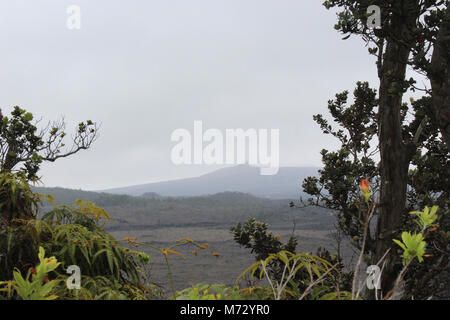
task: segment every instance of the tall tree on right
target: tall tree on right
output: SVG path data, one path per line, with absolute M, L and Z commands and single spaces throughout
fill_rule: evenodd
M 449 150 L 450 148 L 450 8 L 447 1 L 446 5 L 447 7 L 440 23 L 439 31 L 436 37 L 433 54 L 430 63 L 426 60 L 424 61 L 425 65 L 425 70 L 430 80 L 432 91 L 434 115 L 438 122 L 440 130 Z
M 450 93 L 449 62 L 450 22 L 448 1 L 390 0 L 330 0 L 324 2 L 325 8 L 338 8 L 338 23 L 334 27 L 348 38 L 353 35 L 360 37 L 369 48 L 369 53 L 376 57 L 379 81 L 378 98 L 378 112 L 374 118 L 378 135 L 378 144 L 380 156 L 379 169 L 379 203 L 377 211 L 377 227 L 372 254 L 372 263 L 379 261 L 389 249 L 393 247 L 393 238 L 404 222 L 405 214 L 409 211 L 406 207 L 410 164 L 416 159 L 419 150 L 433 133 L 424 129 L 433 125 L 439 126 L 441 135 L 447 146 L 438 143 L 432 145 L 444 152 L 444 164 L 449 146 L 449 110 Z M 387 257 L 381 285 L 384 292 L 388 292 L 393 286 L 398 270 L 398 254 L 391 249 Z M 404 122 L 408 107 L 403 101 L 403 96 L 409 90 L 420 90 L 424 92 L 424 98 L 409 107 L 414 109 L 414 118 L 407 127 Z M 432 90 L 417 87 L 414 78 L 406 79 L 406 73 L 408 66 L 430 79 Z M 373 14 L 368 8 L 375 5 L 380 9 L 380 25 L 374 28 L 370 21 Z M 349 138 L 356 144 L 357 136 Z M 309 180 L 310 191 L 314 191 Z M 443 170 L 449 170 L 444 165 Z

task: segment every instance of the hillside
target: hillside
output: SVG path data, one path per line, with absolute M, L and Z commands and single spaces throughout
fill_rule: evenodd
M 240 165 L 234 167 L 221 169 L 198 177 L 161 182 L 111 189 L 100 191 L 115 194 L 124 194 L 138 196 L 148 193 L 156 193 L 163 196 L 197 196 L 230 191 L 235 192 L 249 193 L 259 197 L 275 199 L 297 199 L 301 194 L 301 185 L 304 177 L 317 175 L 318 168 L 310 167 L 288 167 L 280 168 L 278 174 L 271 176 L 261 176 L 259 168 L 246 165 Z
M 216 252 L 220 253 L 220 259 L 204 254 L 194 257 L 188 248 L 179 248 L 180 252 L 186 257 L 187 261 L 180 259 L 172 259 L 175 286 L 179 289 L 203 281 L 220 282 L 232 285 L 245 266 L 251 265 L 255 261 L 248 249 L 244 249 L 235 243 L 230 232 L 231 227 L 252 217 L 269 224 L 270 229 L 285 241 L 293 234 L 299 242 L 299 250 L 313 252 L 319 247 L 334 248 L 334 242 L 331 237 L 334 227 L 335 218 L 327 211 L 319 208 L 298 209 L 290 208 L 288 199 L 277 200 L 257 197 L 248 193 L 224 192 L 211 195 L 188 197 L 163 197 L 153 193 L 137 197 L 133 196 L 91 192 L 58 188 L 34 188 L 40 194 L 53 194 L 58 202 L 69 204 L 78 198 L 93 202 L 105 208 L 114 220 L 105 225 L 105 229 L 117 239 L 128 237 L 137 237 L 141 243 L 148 243 L 160 247 L 168 247 L 178 239 L 189 237 L 201 243 L 208 243 Z M 152 256 L 150 271 L 154 279 L 158 279 L 159 283 L 167 287 L 167 267 L 163 258 L 147 248 L 141 248 Z M 47 202 L 42 211 L 51 209 Z M 206 274 L 203 270 L 209 270 Z
M 300 228 L 322 229 L 324 227 L 328 228 L 333 220 L 329 213 L 319 208 L 311 208 L 307 210 L 297 210 L 289 207 L 289 200 L 279 200 L 260 198 L 247 193 L 231 192 L 224 192 L 211 195 L 188 197 L 161 197 L 156 194 L 140 196 L 118 195 L 60 188 L 52 188 L 34 187 L 35 191 L 42 194 L 52 194 L 55 198 L 57 204 L 72 204 L 77 198 L 93 202 L 97 205 L 105 208 L 113 218 L 113 222 L 108 225 L 107 229 L 113 230 L 126 229 L 150 229 L 163 226 L 201 225 L 206 226 L 227 224 L 231 226 L 237 222 L 253 217 L 272 224 L 278 224 L 292 221 L 294 217 L 298 220 Z M 45 203 L 41 211 L 47 211 L 50 207 L 49 203 Z

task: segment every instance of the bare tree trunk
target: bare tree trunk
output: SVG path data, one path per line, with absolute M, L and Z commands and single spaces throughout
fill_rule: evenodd
M 415 25 L 416 18 L 418 14 L 418 1 L 399 1 L 398 5 L 399 15 L 392 19 L 391 27 L 395 39 L 386 39 L 386 47 L 380 72 L 379 131 L 379 141 L 381 160 L 380 169 L 381 183 L 378 216 L 375 254 L 372 258 L 374 262 L 378 261 L 393 244 L 393 236 L 400 228 L 405 210 L 408 168 L 412 155 L 411 147 L 403 142 L 400 110 L 402 102 L 402 86 L 405 78 L 407 63 L 411 50 L 407 44 L 396 41 L 396 39 L 404 39 L 410 27 Z M 389 291 L 394 285 L 399 269 L 398 258 L 395 250 L 391 250 L 386 259 L 386 264 L 381 280 L 381 287 L 384 293 Z
M 450 7 L 448 7 L 437 37 L 431 61 L 431 67 L 428 73 L 429 78 L 431 83 L 433 104 L 435 116 L 444 140 L 449 150 L 450 150 Z

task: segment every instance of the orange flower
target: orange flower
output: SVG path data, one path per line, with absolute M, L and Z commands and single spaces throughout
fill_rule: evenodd
M 161 248 L 160 251 L 162 252 L 166 259 L 168 259 L 168 251 L 165 249 Z
M 219 254 L 215 252 L 213 252 L 212 255 L 216 257 L 220 257 L 220 254 Z
M 372 194 L 373 193 L 369 190 L 370 188 L 370 182 L 368 180 L 364 179 L 363 178 L 360 182 L 360 188 L 362 193 L 366 200 L 367 202 L 368 200 Z
M 185 261 L 185 257 L 180 253 L 176 251 L 172 250 L 168 248 L 166 249 L 161 248 L 158 250 L 160 250 L 163 255 L 164 255 L 167 260 L 168 258 L 168 253 L 174 254 L 179 256 L 183 258 Z
M 368 180 L 364 179 L 363 178 L 360 182 L 360 186 L 361 190 L 363 193 L 367 193 L 369 192 L 369 188 L 370 184 Z

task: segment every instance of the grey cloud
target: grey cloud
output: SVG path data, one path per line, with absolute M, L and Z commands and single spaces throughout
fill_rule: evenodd
M 373 61 L 359 40 L 342 41 L 333 28 L 336 16 L 321 6 L 320 1 L 231 0 L 123 1 L 49 1 L 3 1 L 0 6 L 0 60 L 2 64 L 0 102 L 4 112 L 14 105 L 19 105 L 48 120 L 56 119 L 63 115 L 68 123 L 89 119 L 102 122 L 101 137 L 90 151 L 44 166 L 42 173 L 46 185 L 93 189 L 101 189 L 198 175 L 217 169 L 209 166 L 175 166 L 170 162 L 171 132 L 179 127 L 192 130 L 193 120 L 202 120 L 207 128 L 280 128 L 280 160 L 282 166 L 320 165 L 320 148 L 335 148 L 334 140 L 321 134 L 312 118 L 313 114 L 326 112 L 327 100 L 342 90 L 352 90 L 357 80 L 367 80 L 376 85 Z M 79 5 L 82 13 L 81 30 L 68 30 L 65 26 L 67 15 L 65 10 L 69 4 Z

